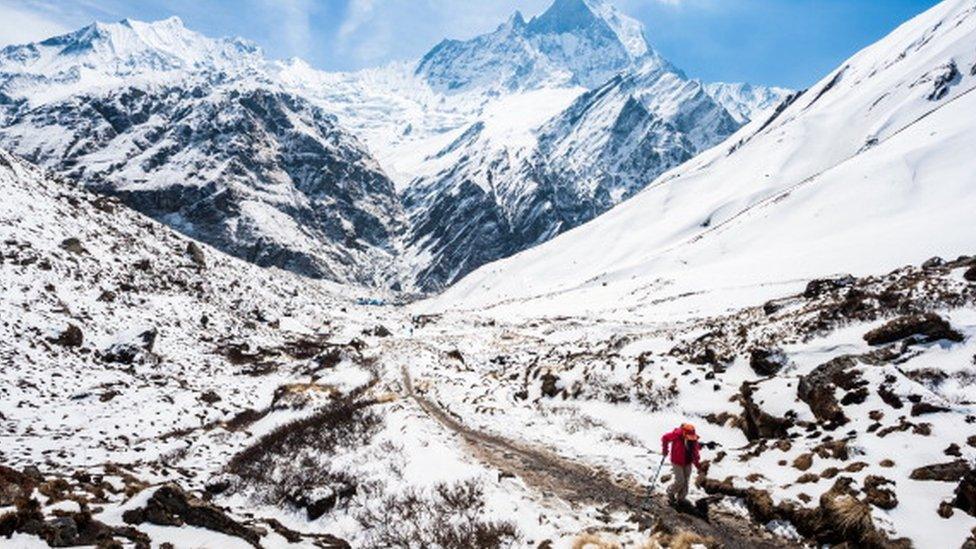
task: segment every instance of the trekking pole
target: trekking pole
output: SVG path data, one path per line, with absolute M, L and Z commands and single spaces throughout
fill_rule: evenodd
M 653 478 L 648 491 L 648 500 L 653 499 L 654 489 L 655 488 L 667 456 L 663 453 L 659 464 L 656 472 Z

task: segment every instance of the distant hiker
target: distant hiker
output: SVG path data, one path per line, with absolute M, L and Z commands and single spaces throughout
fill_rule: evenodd
M 662 452 L 666 458 L 670 454 L 674 481 L 667 491 L 669 502 L 674 504 L 687 498 L 693 465 L 700 470 L 700 446 L 695 428 L 692 424 L 685 423 L 680 427 L 662 437 Z

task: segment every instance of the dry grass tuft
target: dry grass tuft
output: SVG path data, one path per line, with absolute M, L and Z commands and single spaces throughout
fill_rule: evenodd
M 835 517 L 835 525 L 849 537 L 853 538 L 874 530 L 870 507 L 852 496 L 846 494 L 827 500 L 828 511 Z
M 641 545 L 641 549 L 694 549 L 703 547 L 710 548 L 720 547 L 720 544 L 712 538 L 702 536 L 693 532 L 683 530 L 673 534 L 668 534 L 664 532 L 657 532 L 649 539 Z
M 577 537 L 573 542 L 572 549 L 621 549 L 621 544 L 615 540 L 606 539 L 599 535 L 591 533 L 586 533 Z

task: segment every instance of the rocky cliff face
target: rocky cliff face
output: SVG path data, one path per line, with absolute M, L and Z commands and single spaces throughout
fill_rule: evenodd
M 402 230 L 402 213 L 392 184 L 362 144 L 340 127 L 336 119 L 308 101 L 236 65 L 241 59 L 234 44 L 206 40 L 170 20 L 153 25 L 130 23 L 98 25 L 30 47 L 4 50 L 4 88 L 14 95 L 5 107 L 0 142 L 27 158 L 80 181 L 102 193 L 118 195 L 131 206 L 198 239 L 263 266 L 284 268 L 302 274 L 346 282 L 379 285 L 393 284 L 390 265 L 397 253 L 396 237 Z M 91 65 L 110 79 L 126 79 L 111 87 L 88 87 L 82 74 Z M 165 45 L 179 40 L 171 35 L 186 35 L 193 48 L 173 53 Z M 52 97 L 38 97 L 25 91 L 40 88 L 56 94 Z M 40 66 L 61 68 L 31 79 Z M 105 62 L 106 51 L 112 51 L 114 63 Z

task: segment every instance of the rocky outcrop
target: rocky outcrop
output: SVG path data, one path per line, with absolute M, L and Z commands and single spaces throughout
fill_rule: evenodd
M 976 469 L 971 467 L 964 475 L 954 493 L 953 506 L 963 511 L 972 516 L 976 517 Z
M 111 345 L 101 353 L 101 358 L 104 362 L 125 365 L 131 365 L 138 362 L 141 362 L 151 354 L 158 336 L 158 332 L 155 328 L 151 328 L 136 335 L 129 340 L 117 342 Z
M 752 441 L 763 439 L 779 439 L 788 437 L 788 431 L 793 425 L 793 419 L 776 417 L 761 409 L 752 398 L 756 385 L 746 382 L 740 388 L 738 399 L 744 410 L 741 427 L 747 438 Z
M 952 328 L 948 322 L 936 314 L 929 313 L 903 316 L 891 321 L 880 327 L 865 334 L 864 339 L 869 345 L 876 346 L 883 345 L 910 338 L 912 342 L 922 343 L 943 340 L 958 342 L 963 340 L 963 336 Z
M 809 405 L 812 412 L 829 429 L 845 424 L 849 421 L 835 395 L 835 391 L 838 387 L 850 391 L 855 391 L 865 387 L 856 368 L 858 363 L 853 357 L 844 356 L 832 360 L 816 368 L 808 374 L 800 378 L 797 391 L 798 397 Z
M 222 509 L 188 494 L 177 486 L 171 484 L 157 488 L 144 507 L 126 511 L 123 515 L 123 519 L 126 523 L 135 525 L 147 523 L 163 526 L 183 526 L 184 524 L 218 532 L 243 539 L 255 547 L 260 547 L 260 536 L 258 532 L 232 519 Z
M 755 348 L 750 351 L 750 358 L 749 363 L 751 368 L 758 374 L 762 376 L 772 376 L 778 373 L 787 364 L 788 360 L 785 354 L 781 349 L 773 349 Z
M 50 339 L 51 342 L 64 347 L 77 348 L 82 346 L 84 341 L 84 335 L 81 329 L 77 326 L 73 324 L 69 324 L 57 337 Z
M 918 468 L 912 471 L 910 477 L 913 480 L 930 481 L 941 481 L 945 482 L 958 481 L 972 471 L 969 464 L 964 458 L 950 462 L 930 465 Z

